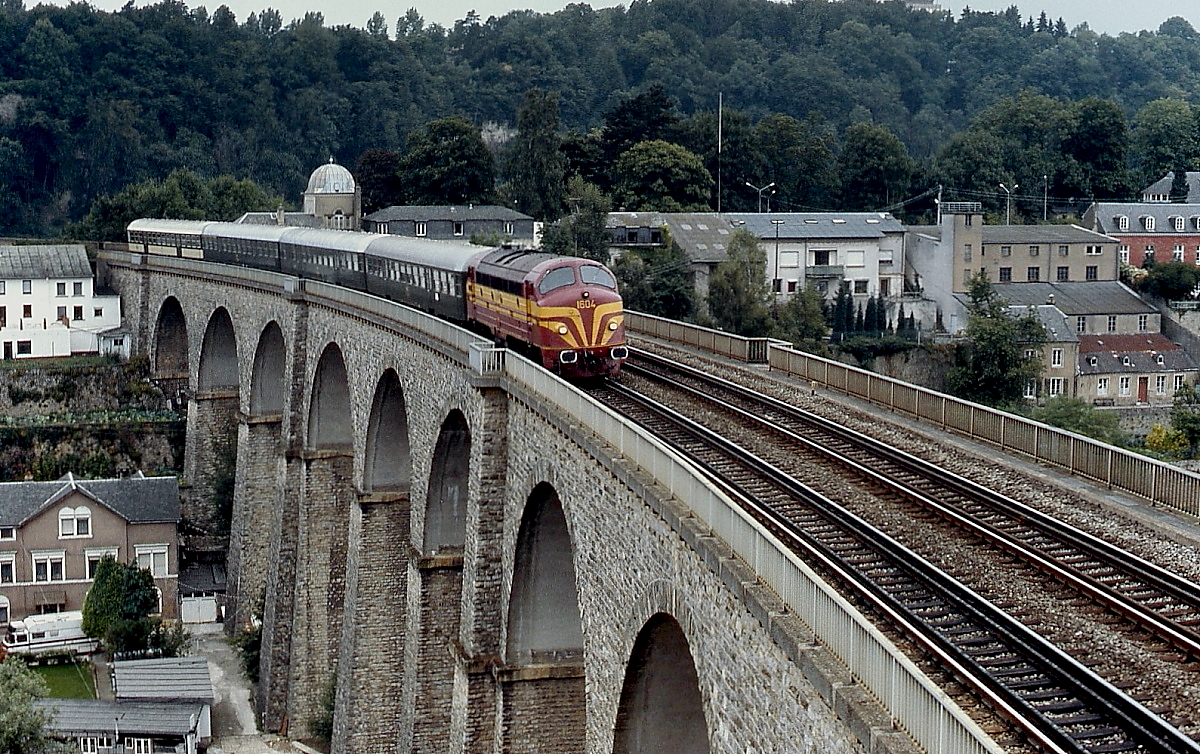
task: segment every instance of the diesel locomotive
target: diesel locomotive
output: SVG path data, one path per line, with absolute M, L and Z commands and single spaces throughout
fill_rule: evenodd
M 339 285 L 384 297 L 464 325 L 524 353 L 568 380 L 615 376 L 627 355 L 622 304 L 615 277 L 606 267 L 591 260 L 554 255 L 534 249 L 483 247 L 458 242 L 348 231 L 201 221 L 137 219 L 126 230 L 130 249 L 263 269 Z

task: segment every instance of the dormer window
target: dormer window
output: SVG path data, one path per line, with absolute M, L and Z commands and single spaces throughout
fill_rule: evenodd
M 1097 357 L 1093 356 L 1089 358 L 1089 365 L 1091 366 L 1095 366 L 1097 365 L 1098 361 Z
M 1200 215 L 1195 215 L 1190 218 L 1192 225 L 1193 229 L 1200 230 Z
M 1155 228 L 1155 220 L 1153 216 L 1143 216 L 1142 219 L 1143 225 L 1145 230 L 1149 231 L 1153 231 Z
M 90 514 L 90 509 L 84 505 L 75 508 L 65 507 L 59 511 L 59 538 L 70 538 L 91 537 Z
M 1131 361 L 1129 356 L 1123 356 L 1122 359 L 1122 365 L 1125 366 L 1131 366 Z
M 1172 225 L 1175 231 L 1180 232 L 1184 230 L 1185 222 L 1183 216 L 1173 216 L 1171 219 Z
M 1117 228 L 1122 231 L 1128 230 L 1129 224 L 1127 216 L 1119 215 L 1114 218 L 1116 222 Z
M 1157 354 L 1156 357 L 1156 363 L 1160 366 L 1164 364 L 1165 360 L 1163 354 Z

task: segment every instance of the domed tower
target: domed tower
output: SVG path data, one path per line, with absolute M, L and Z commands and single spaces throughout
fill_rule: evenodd
M 344 167 L 335 163 L 331 157 L 328 163 L 320 166 L 311 174 L 303 201 L 304 213 L 322 218 L 323 227 L 333 229 L 359 230 L 361 226 L 361 196 L 360 191 L 350 171 Z

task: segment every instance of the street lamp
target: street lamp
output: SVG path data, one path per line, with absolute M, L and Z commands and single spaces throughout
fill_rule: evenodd
M 999 187 L 1006 192 L 1007 196 L 1006 208 L 1006 225 L 1011 224 L 1011 200 L 1012 192 L 1020 188 L 1016 183 L 1010 188 L 1003 183 L 998 183 Z
M 758 213 L 762 213 L 762 200 L 764 192 L 775 186 L 775 182 L 772 182 L 761 188 L 755 186 L 747 181 L 745 185 L 758 192 Z
M 785 220 L 781 219 L 771 219 L 770 222 L 774 225 L 775 235 L 775 249 L 774 262 L 775 269 L 774 284 L 779 287 L 774 293 L 779 294 L 783 292 L 782 282 L 779 276 L 779 231 L 780 225 L 784 224 Z

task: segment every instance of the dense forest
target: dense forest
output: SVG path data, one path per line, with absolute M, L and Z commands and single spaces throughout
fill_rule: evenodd
M 352 167 L 367 153 L 412 164 L 414 150 L 436 160 L 439 123 L 473 128 L 495 159 L 494 185 L 480 195 L 517 205 L 520 161 L 507 153 L 519 135 L 519 115 L 537 116 L 527 93 L 540 92 L 567 167 L 633 209 L 638 187 L 623 185 L 618 160 L 627 176 L 668 162 L 684 171 L 681 206 L 717 206 L 714 178 L 723 176 L 720 201 L 724 209 L 753 209 L 760 195 L 746 185 L 774 184 L 775 208 L 882 208 L 942 183 L 948 199 L 978 199 L 997 207 L 997 183 L 1018 184 L 1017 215 L 1040 216 L 1044 194 L 1068 209 L 1087 197 L 1126 197 L 1169 168 L 1195 165 L 1198 148 L 1195 103 L 1200 103 L 1200 37 L 1184 19 L 1168 19 L 1154 32 L 1112 37 L 1038 13 L 926 12 L 895 2 L 803 0 L 636 0 L 627 7 L 599 10 L 575 3 L 553 14 L 517 12 L 484 21 L 472 14 L 448 28 L 425 23 L 414 10 L 392 21 L 378 13 L 362 28 L 325 26 L 319 12 L 288 22 L 272 9 L 239 20 L 224 5 L 211 12 L 172 0 L 108 13 L 83 3 L 27 9 L 21 0 L 0 3 L 0 231 L 9 234 L 54 234 L 83 217 L 97 199 L 181 169 L 206 180 L 228 175 L 295 203 L 312 168 L 330 158 Z M 716 153 L 718 95 L 724 102 L 722 153 Z

